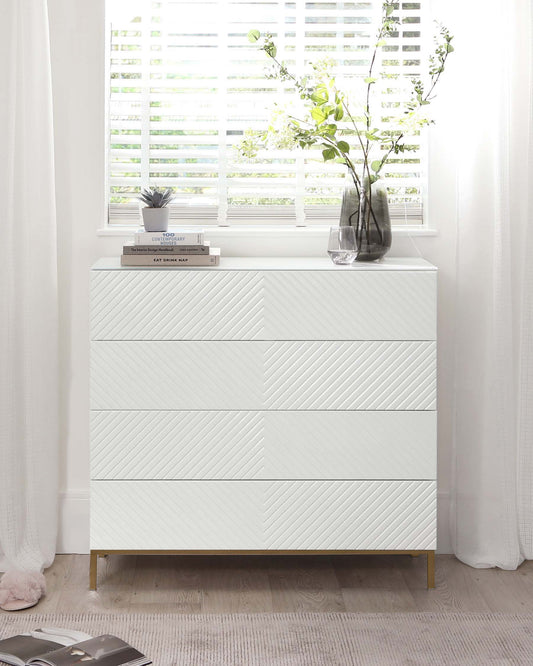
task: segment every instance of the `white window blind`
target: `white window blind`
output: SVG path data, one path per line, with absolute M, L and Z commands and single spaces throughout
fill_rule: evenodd
M 269 58 L 246 39 L 251 28 L 273 34 L 280 56 L 291 70 L 303 75 L 308 65 L 326 56 L 333 59 L 340 89 L 357 88 L 367 73 L 382 2 L 337 2 L 326 0 L 319 2 L 260 0 L 106 0 L 109 31 L 108 186 L 109 220 L 111 224 L 135 224 L 139 219 L 137 194 L 148 185 L 174 188 L 176 195 L 170 218 L 188 224 L 324 224 L 338 218 L 346 167 L 322 161 L 320 150 L 262 151 L 252 163 L 240 157 L 236 147 L 246 129 L 265 129 L 275 101 L 282 107 L 291 95 L 278 81 L 264 77 Z M 394 114 L 399 114 L 408 93 L 406 83 L 421 74 L 425 26 L 422 2 L 399 2 L 393 16 L 401 23 L 397 32 L 387 40 L 377 70 L 391 76 L 381 79 L 376 115 L 385 126 Z M 393 157 L 381 174 L 386 177 L 394 225 L 422 225 L 425 150 L 418 135 L 409 140 L 416 150 Z

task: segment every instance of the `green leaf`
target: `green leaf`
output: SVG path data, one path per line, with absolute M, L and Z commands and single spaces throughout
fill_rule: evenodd
M 327 148 L 322 151 L 322 155 L 325 162 L 326 161 L 331 160 L 335 158 L 337 154 L 334 148 L 332 147 L 328 147 L 330 148 Z
M 378 179 L 378 177 L 374 175 L 371 174 L 369 178 L 370 182 L 371 185 L 377 181 Z
M 372 84 L 376 82 L 377 80 L 377 78 L 371 77 L 367 77 L 364 79 L 364 83 L 368 84 Z
M 385 45 L 386 45 L 386 40 L 382 39 L 376 43 L 376 47 L 381 47 Z
M 247 36 L 250 43 L 254 43 L 258 41 L 261 35 L 259 30 L 253 29 L 248 32 Z
M 326 119 L 327 115 L 320 106 L 315 106 L 311 111 L 311 115 L 312 117 L 318 125 L 322 124 Z
M 374 172 L 378 173 L 381 167 L 381 161 L 379 160 L 373 160 L 371 164 L 371 168 Z
M 368 140 L 373 141 L 379 140 L 379 137 L 375 136 L 372 132 L 365 132 L 365 136 Z
M 455 50 L 453 46 L 449 43 L 447 43 L 446 46 L 446 51 L 449 53 L 453 52 Z
M 344 112 L 343 108 L 341 104 L 337 104 L 335 111 L 334 118 L 336 121 L 340 121 L 343 117 L 344 116 Z
M 329 99 L 329 95 L 327 87 L 323 84 L 318 84 L 315 89 L 311 96 L 312 101 L 318 104 L 322 104 L 326 103 Z
M 394 7 L 393 5 L 390 5 L 386 6 L 386 15 L 387 17 L 391 16 L 394 11 Z
M 338 143 L 337 141 L 337 146 L 340 151 L 345 154 L 349 153 L 350 148 L 349 144 L 345 141 L 339 141 Z
M 316 91 L 311 94 L 310 99 L 316 103 L 317 104 L 323 104 L 327 102 L 329 98 L 326 90 L 325 94 L 321 91 L 316 90 Z

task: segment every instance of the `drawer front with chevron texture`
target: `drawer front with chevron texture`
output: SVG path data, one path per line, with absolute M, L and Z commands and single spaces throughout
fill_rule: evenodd
M 381 272 L 361 271 L 356 274 L 344 272 L 282 271 L 261 272 L 257 271 L 201 272 L 192 270 L 143 272 L 93 271 L 91 283 L 91 330 L 93 340 L 406 340 L 435 340 L 435 290 L 436 276 L 434 272 L 398 271 Z
M 346 268 L 333 266 L 328 259 L 225 259 L 214 269 L 121 268 L 115 260 L 101 260 L 91 274 L 91 550 L 132 550 L 282 550 L 434 550 L 436 538 L 436 270 L 422 260 L 394 259 Z
M 264 280 L 261 272 L 201 272 L 192 270 L 131 271 L 105 272 L 93 271 L 91 282 L 91 337 L 95 340 L 179 340 L 240 339 L 249 340 L 265 338 L 263 304 Z
M 192 410 L 199 409 L 228 410 L 322 410 L 433 410 L 435 406 L 436 382 L 436 342 L 386 341 L 271 342 L 197 341 L 93 341 L 92 346 L 91 369 L 91 400 L 93 409 L 137 410 L 150 409 Z
M 148 550 L 382 550 L 427 550 L 435 547 L 435 481 L 92 481 L 91 546 L 95 549 L 131 550 L 141 548 Z
M 100 480 L 127 479 L 236 479 L 434 479 L 436 463 L 436 414 L 432 411 L 268 411 L 93 411 L 91 417 L 91 477 Z

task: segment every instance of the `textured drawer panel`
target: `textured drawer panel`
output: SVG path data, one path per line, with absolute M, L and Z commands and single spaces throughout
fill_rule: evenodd
M 253 549 L 263 542 L 262 517 L 262 496 L 252 482 L 105 481 L 97 481 L 91 483 L 91 549 L 102 549 Z
M 317 271 L 274 271 L 265 275 L 265 339 L 292 340 L 434 340 L 436 336 L 436 272 L 410 272 L 406 271 L 384 272 L 363 271 L 355 272 L 344 271 L 325 274 Z
M 96 481 L 92 483 L 91 504 L 91 549 L 216 549 L 277 549 L 361 549 L 422 550 L 435 548 L 435 482 L 383 481 Z
M 436 479 L 436 412 L 428 412 L 317 411 L 283 411 L 265 413 L 265 459 L 264 478 L 272 479 Z
M 436 466 L 436 412 L 334 412 L 252 412 L 96 411 L 91 414 L 91 455 L 92 479 L 401 479 L 434 479 Z
M 362 410 L 412 410 L 435 409 L 436 379 L 436 346 L 434 342 L 386 342 L 285 342 L 269 343 L 265 353 L 265 405 L 267 409 L 305 410 L 309 409 Z
M 256 409 L 261 407 L 263 396 L 262 362 L 263 352 L 262 343 L 200 342 L 92 342 L 91 365 L 91 405 L 93 409 Z
M 91 278 L 91 335 L 94 340 L 223 340 L 228 339 L 303 340 L 434 340 L 436 331 L 436 273 L 431 271 L 228 271 L 93 271 Z
M 264 420 L 261 412 L 217 412 L 131 411 L 107 412 L 91 412 L 91 478 L 99 479 L 251 479 L 260 477 L 264 470 Z
M 269 483 L 265 495 L 265 514 L 264 523 L 267 549 L 365 549 L 430 550 L 436 548 L 436 483 L 432 481 L 280 481 Z
M 91 278 L 91 338 L 97 340 L 254 339 L 264 339 L 263 286 L 263 273 L 247 271 L 225 272 L 191 271 L 162 271 L 93 271 Z
M 435 408 L 436 373 L 436 348 L 434 342 L 164 342 L 120 342 L 102 341 L 92 343 L 91 366 L 91 404 L 93 409 L 126 409 L 299 410 L 333 409 L 338 410 L 422 410 Z

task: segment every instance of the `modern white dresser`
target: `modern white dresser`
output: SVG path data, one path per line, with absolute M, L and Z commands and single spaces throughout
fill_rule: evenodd
M 334 266 L 327 258 L 223 258 L 218 268 L 121 268 L 118 259 L 100 259 L 91 270 L 91 590 L 96 588 L 98 554 L 150 552 L 195 553 L 382 552 L 428 555 L 428 587 L 433 587 L 436 538 L 436 268 L 421 259 L 392 259 L 349 267 Z

